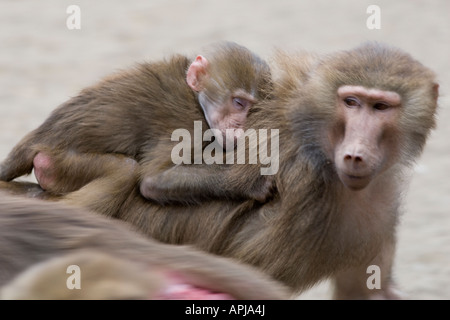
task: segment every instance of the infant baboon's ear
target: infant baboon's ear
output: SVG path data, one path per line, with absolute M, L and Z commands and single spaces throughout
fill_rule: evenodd
M 188 84 L 194 91 L 198 92 L 203 90 L 205 78 L 208 76 L 207 69 L 209 64 L 208 60 L 204 57 L 199 54 L 193 62 L 192 62 L 187 71 L 186 80 Z

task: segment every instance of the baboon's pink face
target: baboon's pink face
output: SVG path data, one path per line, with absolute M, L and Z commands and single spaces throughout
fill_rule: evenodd
M 337 120 L 331 129 L 328 136 L 330 147 L 331 157 L 334 161 L 338 176 L 344 185 L 353 190 L 362 190 L 381 172 L 390 166 L 398 153 L 399 149 L 398 134 L 398 122 L 401 110 L 401 96 L 395 92 L 371 89 L 360 86 L 352 86 L 346 85 L 339 88 L 337 92 Z
M 198 92 L 198 99 L 204 113 L 206 121 L 211 129 L 215 129 L 221 133 L 215 132 L 216 138 L 219 144 L 223 147 L 227 146 L 227 141 L 231 141 L 234 145 L 244 130 L 248 112 L 252 106 L 256 103 L 256 88 L 248 92 L 242 88 L 234 90 L 222 86 L 228 81 L 217 74 L 209 74 L 208 69 L 209 61 L 200 54 L 188 68 L 186 80 L 188 84 L 194 91 Z M 249 78 L 251 83 L 247 83 L 246 87 L 255 87 L 257 80 Z
M 222 137 L 216 141 L 223 147 L 225 147 L 228 140 L 235 144 L 237 140 L 241 135 L 245 129 L 245 124 L 247 119 L 247 115 L 250 109 L 257 100 L 251 95 L 242 90 L 235 90 L 237 91 L 225 95 L 224 97 L 215 98 L 214 95 L 207 92 L 203 92 L 199 93 L 199 101 L 205 115 L 206 120 L 210 128 L 219 130 Z

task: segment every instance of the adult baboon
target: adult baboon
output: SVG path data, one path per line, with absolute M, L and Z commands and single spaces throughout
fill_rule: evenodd
M 371 42 L 351 50 L 339 52 L 319 58 L 308 54 L 295 57 L 281 54 L 277 57 L 281 73 L 277 78 L 273 101 L 254 106 L 254 115 L 248 122 L 249 129 L 279 129 L 279 170 L 275 178 L 277 192 L 272 200 L 264 204 L 253 201 L 213 201 L 187 207 L 153 205 L 140 196 L 133 175 L 134 165 L 117 159 L 117 168 L 66 197 L 63 201 L 88 207 L 94 210 L 132 223 L 145 233 L 164 242 L 194 244 L 201 249 L 240 260 L 256 266 L 299 292 L 328 277 L 335 278 L 335 298 L 395 297 L 391 270 L 394 255 L 401 194 L 404 190 L 404 173 L 422 151 L 430 131 L 435 125 L 438 90 L 434 73 L 403 51 Z M 366 285 L 368 265 L 379 265 L 381 272 L 381 290 L 370 290 Z M 239 178 L 252 176 L 259 168 L 255 165 L 234 165 L 231 173 Z M 79 161 L 81 169 L 88 164 Z

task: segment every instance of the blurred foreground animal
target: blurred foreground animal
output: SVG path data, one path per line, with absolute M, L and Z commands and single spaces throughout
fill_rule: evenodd
M 14 197 L 0 193 L 0 298 L 6 299 L 288 299 L 287 289 L 251 267 L 241 265 L 228 259 L 212 256 L 185 246 L 177 246 L 162 244 L 139 235 L 123 222 L 57 204 Z M 79 289 L 71 287 L 72 266 L 79 268 Z

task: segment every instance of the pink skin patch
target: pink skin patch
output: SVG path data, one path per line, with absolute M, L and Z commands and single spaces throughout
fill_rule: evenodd
M 35 157 L 33 161 L 34 173 L 37 180 L 42 189 L 46 190 L 51 189 L 56 178 L 53 171 L 53 163 L 50 157 L 41 152 L 39 152 Z
M 168 284 L 164 290 L 158 295 L 153 299 L 160 300 L 235 300 L 232 296 L 226 293 L 213 292 L 207 289 L 200 288 L 185 282 L 182 277 L 172 273 L 164 273 Z
M 167 289 L 156 297 L 157 300 L 235 300 L 231 296 L 225 293 L 217 293 L 204 289 L 198 288 L 194 286 L 187 284 L 173 284 L 169 285 Z

